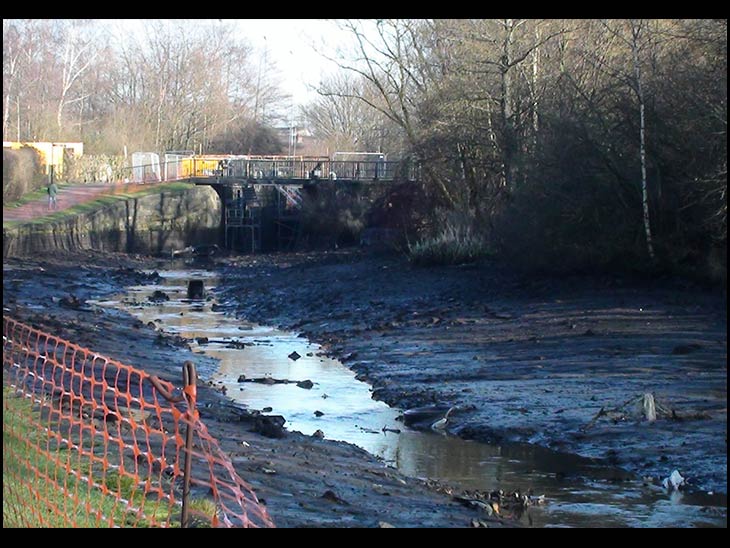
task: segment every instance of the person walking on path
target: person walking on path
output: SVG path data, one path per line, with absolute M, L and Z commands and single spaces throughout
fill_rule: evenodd
M 57 209 L 58 206 L 57 201 L 58 188 L 54 180 L 49 185 L 47 190 L 49 198 L 48 207 L 49 210 L 53 209 Z

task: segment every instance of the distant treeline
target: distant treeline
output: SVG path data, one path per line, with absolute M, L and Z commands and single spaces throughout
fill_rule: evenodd
M 352 39 L 352 50 L 322 51 L 338 63 L 341 70 L 323 79 L 318 98 L 301 111 L 308 127 L 326 151 L 384 151 L 391 160 L 408 155 L 421 159 L 427 196 L 408 203 L 409 211 L 397 213 L 420 244 L 465 236 L 476 241 L 464 248 L 488 250 L 532 269 L 678 271 L 725 282 L 727 235 L 727 19 L 585 19 L 335 20 Z M 110 20 L 4 20 L 3 139 L 84 141 L 87 153 L 119 155 L 128 150 L 276 153 L 286 150 L 271 128 L 290 102 L 277 84 L 275 65 L 254 55 L 232 21 L 147 20 L 138 33 L 120 32 Z
M 404 149 L 422 159 L 431 197 L 424 215 L 431 226 L 423 238 L 443 242 L 448 233 L 484 239 L 489 248 L 529 268 L 587 270 L 682 271 L 725 282 L 727 233 L 727 20 L 532 20 L 504 19 L 500 20 L 384 20 L 340 22 L 356 38 L 353 54 L 339 59 L 346 77 L 334 77 L 323 86 L 321 99 L 307 109 L 319 130 L 342 139 L 343 121 L 364 108 L 369 110 L 366 138 L 390 142 L 388 149 Z

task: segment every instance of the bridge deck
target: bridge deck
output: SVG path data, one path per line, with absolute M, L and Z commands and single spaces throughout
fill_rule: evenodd
M 267 159 L 203 157 L 181 159 L 179 163 L 166 162 L 166 179 L 187 179 L 197 184 L 262 184 L 285 185 L 305 185 L 324 180 L 347 182 L 381 182 L 414 181 L 419 180 L 420 171 L 417 166 L 408 162 L 398 162 L 378 160 L 370 161 L 347 161 L 323 159 Z

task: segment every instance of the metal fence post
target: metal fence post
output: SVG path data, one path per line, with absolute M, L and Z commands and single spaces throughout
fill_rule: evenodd
M 185 454 L 183 484 L 183 496 L 181 516 L 181 528 L 187 528 L 189 524 L 189 505 L 192 456 L 193 432 L 193 426 L 192 422 L 197 414 L 196 403 L 196 395 L 197 377 L 194 364 L 190 361 L 186 361 L 183 366 L 183 389 L 188 406 L 188 413 L 189 421 L 186 432 Z

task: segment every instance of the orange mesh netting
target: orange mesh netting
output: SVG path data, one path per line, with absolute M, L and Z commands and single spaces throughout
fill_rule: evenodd
M 258 500 L 251 488 L 237 475 L 232 464 L 199 418 L 195 403 L 195 373 L 191 362 L 185 363 L 186 386 L 181 390 L 148 374 L 11 319 L 3 317 L 3 527 L 205 527 L 270 527 L 274 525 L 265 507 Z M 189 487 L 186 483 L 185 457 L 189 455 Z M 186 440 L 192 448 L 186 451 Z

